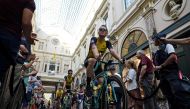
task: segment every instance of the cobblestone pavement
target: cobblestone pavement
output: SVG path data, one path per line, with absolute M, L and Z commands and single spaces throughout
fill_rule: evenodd
M 167 100 L 157 100 L 157 103 L 160 108 L 161 109 L 169 109 L 168 103 Z

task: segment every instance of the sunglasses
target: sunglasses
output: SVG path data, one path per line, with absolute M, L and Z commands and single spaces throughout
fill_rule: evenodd
M 99 31 L 107 31 L 107 29 L 101 28 L 100 27 Z

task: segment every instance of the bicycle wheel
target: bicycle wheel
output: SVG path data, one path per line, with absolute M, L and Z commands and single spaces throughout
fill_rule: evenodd
M 15 94 L 10 102 L 9 107 L 7 108 L 12 109 L 20 109 L 22 104 L 22 100 L 24 96 L 25 90 L 24 89 L 25 87 L 22 79 L 21 79 L 18 84 L 19 84 L 18 87 L 18 88 L 15 93 Z
M 64 101 L 63 108 L 66 109 L 71 109 L 71 106 L 72 100 L 71 96 L 66 95 Z
M 126 93 L 124 84 L 121 79 L 121 78 L 115 75 L 113 76 L 108 77 L 107 83 L 116 82 L 119 86 L 120 90 L 118 91 L 121 92 L 122 96 L 121 97 L 121 105 L 120 103 L 121 109 L 127 109 L 128 105 L 127 104 L 127 93 Z M 111 104 L 107 101 L 110 101 L 108 100 L 107 87 L 103 87 L 100 101 L 100 109 L 108 109 Z
M 0 85 L 2 85 L 1 88 L 3 89 L 0 89 L 1 90 L 0 93 L 1 91 L 0 96 L 0 105 L 1 109 L 6 109 L 8 105 L 10 100 L 11 100 L 12 97 L 10 93 L 10 89 L 9 85 L 11 80 L 11 76 L 14 69 L 13 66 L 10 66 L 8 70 L 7 70 L 5 74 L 2 78 L 3 78 L 2 81 L 3 79 L 3 84 Z
M 83 109 L 90 109 L 91 105 L 91 99 L 87 99 L 87 97 L 84 97 L 83 102 Z

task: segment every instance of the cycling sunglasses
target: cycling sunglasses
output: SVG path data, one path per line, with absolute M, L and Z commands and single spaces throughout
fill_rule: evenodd
M 106 31 L 108 30 L 104 28 L 100 28 L 99 31 Z

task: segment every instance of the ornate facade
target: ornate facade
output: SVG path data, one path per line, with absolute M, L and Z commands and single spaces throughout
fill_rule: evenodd
M 81 68 L 81 63 L 82 65 L 88 52 L 89 46 L 89 39 L 93 36 L 97 36 L 97 30 L 101 24 L 105 24 L 107 25 L 109 33 L 108 39 L 111 41 L 113 46 L 117 51 L 120 55 L 128 59 L 132 59 L 136 60 L 136 51 L 140 49 L 144 49 L 147 55 L 151 58 L 151 54 L 157 49 L 152 43 L 151 39 L 153 34 L 158 33 L 166 33 L 168 38 L 173 38 L 188 37 L 190 33 L 190 28 L 189 30 L 190 22 L 190 1 L 186 0 L 116 0 L 104 0 L 104 1 L 96 13 L 96 15 L 90 25 L 87 29 L 86 32 L 77 48 L 72 58 L 72 68 L 76 71 Z M 184 73 L 189 76 L 190 69 L 188 65 L 190 58 L 187 57 L 190 55 L 190 47 L 186 46 L 178 46 L 176 49 L 176 53 L 178 54 L 180 67 Z M 76 78 L 82 78 L 83 73 L 85 73 L 85 69 L 80 73 L 76 74 Z M 105 58 L 106 60 L 113 58 L 108 54 Z M 80 79 L 76 81 L 81 83 Z M 137 62 L 138 65 L 138 61 Z

